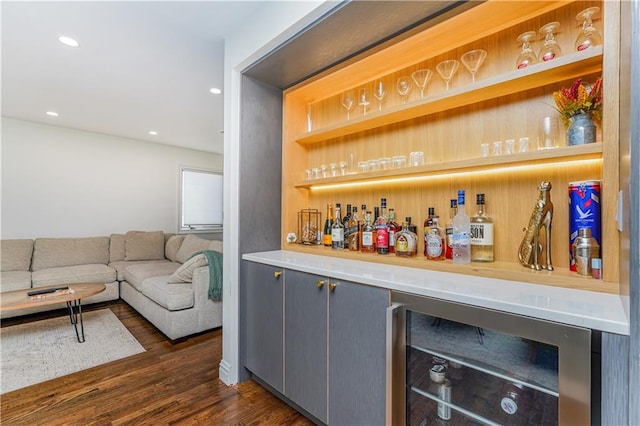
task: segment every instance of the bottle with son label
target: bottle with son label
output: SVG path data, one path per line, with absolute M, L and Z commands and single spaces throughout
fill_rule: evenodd
M 494 233 L 493 222 L 491 218 L 487 216 L 484 209 L 485 205 L 485 194 L 480 193 L 476 195 L 477 213 L 470 219 L 471 241 L 471 261 L 476 262 L 490 262 L 494 261 Z

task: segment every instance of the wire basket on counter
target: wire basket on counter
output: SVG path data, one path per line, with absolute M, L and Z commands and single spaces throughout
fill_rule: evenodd
M 321 215 L 320 211 L 316 209 L 304 209 L 298 212 L 298 243 L 309 245 L 319 245 L 322 241 L 322 230 L 320 229 Z

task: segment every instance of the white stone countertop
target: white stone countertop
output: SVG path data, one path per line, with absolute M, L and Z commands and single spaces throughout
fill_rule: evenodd
M 242 258 L 249 261 L 355 282 L 388 289 L 491 309 L 581 327 L 624 335 L 629 335 L 629 320 L 621 296 L 595 292 L 524 283 L 520 282 L 390 265 L 280 250 L 245 254 Z

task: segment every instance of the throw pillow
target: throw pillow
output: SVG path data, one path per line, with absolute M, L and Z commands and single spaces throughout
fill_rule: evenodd
M 189 259 L 178 268 L 171 276 L 168 281 L 168 283 L 179 283 L 192 282 L 193 278 L 194 270 L 200 267 L 205 266 L 208 264 L 206 256 L 203 254 L 199 254 Z
M 125 236 L 125 261 L 142 260 L 161 260 L 165 259 L 164 254 L 164 235 L 163 231 L 148 232 L 138 231 L 128 231 Z
M 177 262 L 177 255 L 178 251 L 181 246 L 183 241 L 184 241 L 185 237 L 184 235 L 172 235 L 167 241 L 165 245 L 165 254 L 167 258 L 173 262 Z
M 188 234 L 185 238 L 176 256 L 178 262 L 184 263 L 197 251 L 209 249 L 211 241 L 197 236 L 192 234 Z

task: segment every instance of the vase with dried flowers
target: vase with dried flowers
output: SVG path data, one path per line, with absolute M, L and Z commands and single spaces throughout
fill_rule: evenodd
M 602 119 L 602 79 L 598 78 L 594 84 L 590 86 L 586 85 L 580 78 L 573 83 L 570 88 L 562 88 L 558 91 L 553 93 L 553 97 L 557 108 L 567 129 L 567 145 L 575 145 L 591 143 L 595 142 L 596 134 L 596 127 L 592 118 Z

